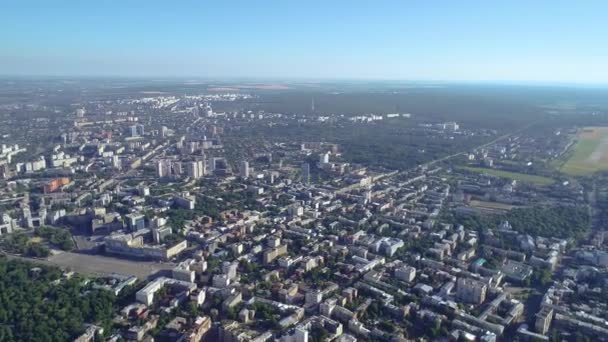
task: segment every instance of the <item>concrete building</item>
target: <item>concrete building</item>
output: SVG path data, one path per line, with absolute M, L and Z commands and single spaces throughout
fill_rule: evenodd
M 180 196 L 175 196 L 174 199 L 175 204 L 184 209 L 192 210 L 195 208 L 196 198 L 188 193 L 185 193 Z
M 212 283 L 213 287 L 220 288 L 225 288 L 229 286 L 230 284 L 230 278 L 225 274 L 217 274 L 213 276 Z
M 275 248 L 271 248 L 271 249 L 265 251 L 263 255 L 263 263 L 268 264 L 275 260 L 278 257 L 287 253 L 287 245 L 282 245 Z
M 227 275 L 230 280 L 234 280 L 237 276 L 238 262 L 230 262 L 226 261 L 222 264 L 221 268 L 223 274 Z
M 145 216 L 141 214 L 138 214 L 134 213 L 132 214 L 127 214 L 125 217 L 126 221 L 126 225 L 130 232 L 135 232 L 145 228 Z
M 138 128 L 134 125 L 129 127 L 129 132 L 131 137 L 135 137 L 138 136 L 137 129 Z
M 0 218 L 0 236 L 4 235 L 5 234 L 11 234 L 15 225 L 15 220 L 14 220 L 7 214 L 3 214 Z
M 456 297 L 460 300 L 467 303 L 480 304 L 484 302 L 486 297 L 486 293 L 488 288 L 486 284 L 472 279 L 466 278 L 458 278 L 457 284 Z
M 374 242 L 373 247 L 376 253 L 382 253 L 387 256 L 393 256 L 399 248 L 404 247 L 404 242 L 400 239 L 396 238 L 384 237 Z
M 323 298 L 323 292 L 321 291 L 316 290 L 312 290 L 308 292 L 307 292 L 305 296 L 305 301 L 306 305 L 310 305 L 317 304 L 321 302 Z
M 149 306 L 154 302 L 154 295 L 165 286 L 173 286 L 185 290 L 188 294 L 197 289 L 197 285 L 193 283 L 169 278 L 165 277 L 160 277 L 149 283 L 143 288 L 136 293 L 136 300 L 141 303 L 145 304 Z
M 309 340 L 309 334 L 308 330 L 305 329 L 300 327 L 296 327 L 293 331 L 292 333 L 289 333 L 283 336 L 278 340 L 281 342 L 308 342 Z
M 151 230 L 153 239 L 155 243 L 160 244 L 165 238 L 166 237 L 172 234 L 172 228 L 168 226 L 162 226 L 160 227 L 153 227 Z
M 107 253 L 127 256 L 132 257 L 162 260 L 168 260 L 182 252 L 187 248 L 187 241 L 184 240 L 172 246 L 156 245 L 148 245 L 144 244 L 142 235 L 126 234 L 115 234 L 105 238 L 105 249 Z
M 402 266 L 404 267 L 397 268 L 395 271 L 395 277 L 399 279 L 404 281 L 411 282 L 415 279 L 416 274 L 416 270 L 414 267 L 408 266 Z
M 188 177 L 195 179 L 198 179 L 203 177 L 206 173 L 205 161 L 203 160 L 195 160 L 197 161 L 192 161 L 187 163 L 186 166 L 186 170 Z
M 167 177 L 171 175 L 171 170 L 172 164 L 170 160 L 160 160 L 157 162 L 156 169 L 156 173 L 157 177 L 161 178 L 163 177 Z
M 179 263 L 172 271 L 172 277 L 175 279 L 190 282 L 194 282 L 195 278 L 195 271 L 191 269 L 191 265 L 194 263 L 194 259 L 188 259 Z
M 546 335 L 549 329 L 551 322 L 553 318 L 553 309 L 549 307 L 543 307 L 536 315 L 535 328 L 536 332 L 543 335 Z
M 307 163 L 303 163 L 301 166 L 301 180 L 302 182 L 307 184 L 310 183 L 310 165 Z
M 144 129 L 144 125 L 138 124 L 129 127 L 130 136 L 133 137 L 143 136 L 145 133 Z
M 329 162 L 329 153 L 324 153 L 320 155 L 320 163 L 323 164 L 328 164 Z
M 244 179 L 245 179 L 249 178 L 250 174 L 250 172 L 249 163 L 246 161 L 242 161 L 240 164 L 239 173 L 240 177 Z

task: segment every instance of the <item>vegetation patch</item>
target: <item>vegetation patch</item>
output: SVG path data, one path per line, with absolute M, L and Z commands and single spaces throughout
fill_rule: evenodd
M 496 169 L 485 168 L 477 167 L 461 167 L 465 170 L 473 172 L 481 173 L 503 178 L 507 178 L 519 181 L 524 182 L 532 183 L 540 185 L 549 185 L 554 183 L 554 179 L 547 177 L 543 176 L 520 173 L 507 171 Z
M 567 206 L 546 208 L 542 207 L 522 208 L 516 208 L 504 214 L 484 216 L 482 215 L 468 215 L 457 218 L 457 222 L 462 224 L 468 228 L 480 231 L 490 228 L 494 228 L 504 221 L 508 221 L 515 231 L 525 234 L 529 234 L 533 236 L 552 237 L 567 239 L 581 239 L 590 229 L 591 225 L 588 208 L 584 206 L 574 207 L 568 207 Z
M 35 266 L 31 263 L 0 258 L 0 316 L 0 341 L 71 341 L 84 332 L 84 323 L 94 323 L 102 326 L 109 330 L 115 301 L 115 296 L 108 291 L 91 289 L 84 286 L 81 278 L 76 277 L 69 279 L 62 278 L 62 272 L 56 268 L 41 266 Z
M 575 143 L 571 150 L 562 158 L 563 163 L 558 167 L 559 171 L 569 175 L 578 176 L 582 176 L 592 174 L 599 171 L 608 170 L 608 127 L 587 127 L 578 132 Z

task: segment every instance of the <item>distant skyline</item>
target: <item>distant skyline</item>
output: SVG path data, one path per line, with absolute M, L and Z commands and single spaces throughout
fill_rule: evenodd
M 146 1 L 136 0 L 76 1 L 20 0 L 0 2 L 0 75 L 232 78 L 374 79 L 383 80 L 474 81 L 548 82 L 573 83 L 608 83 L 608 25 L 606 21 L 608 1 L 513 0 L 507 1 L 440 0 L 350 1 L 337 0 L 281 1 Z

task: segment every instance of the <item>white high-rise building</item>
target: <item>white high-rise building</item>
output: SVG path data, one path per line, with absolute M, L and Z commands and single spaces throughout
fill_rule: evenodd
M 206 161 L 203 156 L 203 159 L 201 159 L 197 160 L 198 167 L 199 171 L 201 177 L 204 177 L 206 174 L 207 176 L 207 171 L 206 166 L 207 168 Z
M 186 171 L 188 176 L 194 179 L 198 179 L 204 176 L 206 172 L 205 167 L 205 161 L 203 160 L 195 160 L 197 161 L 188 162 L 186 165 Z
M 301 166 L 301 176 L 302 182 L 308 184 L 310 181 L 310 165 L 307 163 L 303 163 Z
M 240 170 L 239 170 L 241 179 L 242 178 L 245 179 L 249 178 L 250 174 L 249 163 L 246 161 L 242 161 L 240 165 Z
M 120 169 L 121 167 L 121 161 L 118 155 L 113 155 L 111 158 L 112 162 L 112 166 L 113 168 Z
M 320 155 L 320 163 L 323 164 L 328 164 L 329 162 L 329 153 L 324 153 Z
M 206 109 L 205 107 L 206 116 L 209 117 L 213 117 L 214 115 L 212 108 L 210 105 L 207 105 Z
M 309 334 L 308 330 L 301 328 L 297 327 L 299 328 L 296 328 L 294 333 L 296 342 L 308 342 L 309 338 Z
M 156 169 L 157 177 L 161 178 L 163 177 L 167 177 L 171 175 L 171 161 L 169 160 L 161 160 L 157 162 Z
M 172 164 L 173 169 L 173 173 L 178 177 L 182 176 L 183 174 L 183 170 L 182 163 L 180 162 L 176 162 Z
M 200 178 L 200 174 L 198 170 L 198 165 L 196 161 L 191 161 L 186 164 L 186 170 L 188 177 L 195 179 L 196 179 Z

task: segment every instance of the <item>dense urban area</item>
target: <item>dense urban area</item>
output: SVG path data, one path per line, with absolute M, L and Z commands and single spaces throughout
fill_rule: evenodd
M 166 81 L 20 79 L 0 81 L 0 341 L 221 341 L 225 342 L 484 341 L 608 341 L 608 242 L 604 241 L 608 212 L 608 112 L 605 94 L 582 90 L 572 102 L 561 101 L 569 89 L 529 89 L 525 94 L 517 88 L 381 84 L 209 83 Z

